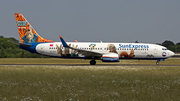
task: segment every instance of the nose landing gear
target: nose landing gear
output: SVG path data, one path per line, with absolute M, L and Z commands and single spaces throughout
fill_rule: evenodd
M 159 60 L 157 60 L 156 65 L 159 65 Z

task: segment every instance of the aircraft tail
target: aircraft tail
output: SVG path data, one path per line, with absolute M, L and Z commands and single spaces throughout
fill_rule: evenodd
M 15 13 L 15 17 L 18 30 L 21 42 L 22 43 L 28 43 L 43 42 L 54 42 L 54 41 L 43 38 L 39 35 L 38 34 L 30 24 L 21 13 Z

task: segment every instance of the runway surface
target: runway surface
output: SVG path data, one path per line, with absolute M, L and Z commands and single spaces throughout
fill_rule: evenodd
M 22 66 L 34 66 L 35 65 L 36 66 L 180 66 L 180 65 L 166 65 L 162 64 L 162 65 L 161 64 L 159 65 L 145 64 L 99 64 L 95 65 L 83 64 L 0 64 L 0 66 L 6 66 L 4 65 L 8 66 L 6 65 L 11 66 L 19 66 L 17 65 Z

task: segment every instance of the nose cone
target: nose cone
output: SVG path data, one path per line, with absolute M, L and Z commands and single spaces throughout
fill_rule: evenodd
M 174 56 L 175 53 L 171 51 L 169 51 L 169 56 L 171 56 L 169 57 Z

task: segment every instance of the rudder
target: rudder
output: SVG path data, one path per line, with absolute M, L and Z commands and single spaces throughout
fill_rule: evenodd
M 22 43 L 27 43 L 42 42 L 54 42 L 54 41 L 43 38 L 39 35 L 38 34 L 30 24 L 21 13 L 15 13 L 15 17 L 18 30 L 21 42 Z

